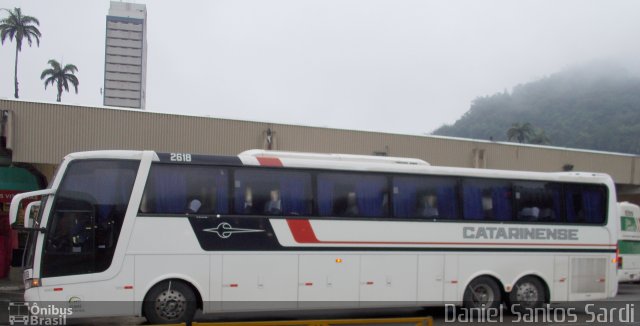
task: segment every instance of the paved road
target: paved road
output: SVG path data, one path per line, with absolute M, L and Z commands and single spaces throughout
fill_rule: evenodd
M 446 308 L 431 308 L 425 309 L 403 308 L 401 309 L 365 309 L 343 311 L 287 312 L 250 313 L 219 315 L 196 315 L 196 321 L 201 322 L 232 321 L 285 320 L 335 318 L 368 318 L 401 317 L 434 316 L 434 325 L 471 324 L 462 317 L 455 319 L 446 313 Z M 621 315 L 624 319 L 625 314 L 619 315 L 617 310 L 612 316 L 607 309 L 607 319 L 613 318 L 614 323 L 606 322 L 591 321 L 595 316 L 603 318 L 605 314 L 595 308 L 591 308 L 591 314 L 585 313 L 585 304 L 577 303 L 554 305 L 554 309 L 538 315 L 537 320 L 533 320 L 533 324 L 540 325 L 554 324 L 553 321 L 562 319 L 563 313 L 565 322 L 574 320 L 571 314 L 576 314 L 574 325 L 640 325 L 640 284 L 625 284 L 620 286 L 618 296 L 608 301 L 612 305 L 623 308 L 627 303 L 636 310 L 631 315 L 634 320 L 630 323 L 623 323 L 618 320 Z M 144 325 L 146 321 L 142 318 L 99 318 L 91 320 L 84 319 L 76 320 L 69 320 L 69 325 L 92 325 L 101 326 L 124 325 Z M 501 322 L 498 316 L 489 320 L 485 318 L 486 323 L 478 323 L 477 317 L 472 324 L 498 325 L 517 324 L 531 324 L 531 320 L 526 320 L 520 316 L 504 313 Z M 6 323 L 6 307 L 9 301 L 21 301 L 21 291 L 0 291 L 0 324 Z

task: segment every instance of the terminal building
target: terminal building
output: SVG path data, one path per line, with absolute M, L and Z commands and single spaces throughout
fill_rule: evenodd
M 552 172 L 561 171 L 582 171 L 608 173 L 616 184 L 619 201 L 626 200 L 640 204 L 640 156 L 635 155 L 483 140 L 430 136 L 418 136 L 291 125 L 150 112 L 138 110 L 78 106 L 10 100 L 0 100 L 3 122 L 2 130 L 3 134 L 0 162 L 28 169 L 46 181 L 50 180 L 58 164 L 67 153 L 79 151 L 114 149 L 153 150 L 160 152 L 174 152 L 227 155 L 235 155 L 248 149 L 266 149 L 307 152 L 397 156 L 423 159 L 433 165 L 475 168 Z

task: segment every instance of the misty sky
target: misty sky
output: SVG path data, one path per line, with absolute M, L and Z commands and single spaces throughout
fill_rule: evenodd
M 556 1 L 487 1 L 325 0 L 311 0 L 137 1 L 147 5 L 148 19 L 147 110 L 237 119 L 413 134 L 429 133 L 441 125 L 452 123 L 466 111 L 475 97 L 499 92 L 572 66 L 600 59 L 636 64 L 640 61 L 640 1 Z M 40 48 L 24 46 L 19 58 L 20 95 L 22 100 L 55 101 L 55 86 L 45 90 L 39 76 L 51 58 L 78 65 L 79 94 L 63 93 L 64 103 L 94 106 L 103 105 L 100 90 L 103 85 L 105 21 L 110 1 L 99 0 L 15 1 L 0 0 L 0 8 L 21 7 L 24 13 L 39 18 L 42 37 Z M 0 49 L 0 97 L 13 99 L 13 68 L 15 44 L 6 42 Z

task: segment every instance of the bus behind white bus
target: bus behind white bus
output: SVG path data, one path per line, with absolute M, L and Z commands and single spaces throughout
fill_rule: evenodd
M 249 150 L 235 157 L 146 151 L 102 151 L 73 153 L 65 157 L 48 189 L 15 196 L 10 214 L 14 226 L 30 232 L 24 270 L 25 301 L 66 303 L 75 309 L 71 316 L 145 316 L 151 323 L 172 323 L 191 320 L 196 309 L 208 314 L 237 311 L 436 306 L 448 303 L 474 308 L 496 308 L 503 304 L 517 310 L 540 307 L 549 302 L 605 299 L 617 295 L 616 246 L 619 219 L 613 180 L 606 174 L 577 172 L 542 173 L 432 166 L 423 160 L 407 158 Z M 41 198 L 38 215 L 34 220 L 16 223 L 20 202 L 33 197 Z
M 636 282 L 640 281 L 640 206 L 627 202 L 619 202 L 620 227 L 620 231 L 618 243 L 618 267 L 619 265 L 618 276 L 619 282 Z

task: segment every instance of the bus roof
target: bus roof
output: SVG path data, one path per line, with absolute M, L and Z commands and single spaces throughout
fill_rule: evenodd
M 484 177 L 532 180 L 584 182 L 593 182 L 606 183 L 613 187 L 613 182 L 610 176 L 604 173 L 582 172 L 539 172 L 439 166 L 433 166 L 423 160 L 412 158 L 342 154 L 330 154 L 278 151 L 255 150 L 245 151 L 236 156 L 190 154 L 190 161 L 184 161 L 172 160 L 172 155 L 178 154 L 183 155 L 187 153 L 165 153 L 150 151 L 112 150 L 92 151 L 71 153 L 64 158 L 69 159 L 94 159 L 98 158 L 119 159 L 141 159 L 144 153 L 152 155 L 155 161 L 180 164 L 198 164 L 236 166 L 277 166 L 301 168 L 361 171 L 388 172 L 444 175 L 461 175 L 473 177 Z M 264 164 L 276 160 L 280 163 L 278 165 Z

